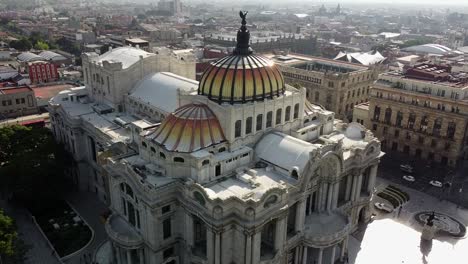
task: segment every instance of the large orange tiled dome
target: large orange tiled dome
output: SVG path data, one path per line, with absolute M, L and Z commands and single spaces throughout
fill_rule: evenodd
M 238 103 L 242 103 L 270 98 L 284 93 L 285 87 L 283 76 L 277 66 L 270 60 L 262 56 L 252 54 L 248 55 L 240 55 L 235 54 L 224 57 L 213 63 L 204 73 L 199 84 L 199 94 L 206 95 L 210 99 L 217 102 Z
M 270 98 L 283 94 L 285 90 L 285 85 L 283 75 L 273 61 L 259 55 L 255 55 L 249 45 L 250 33 L 246 27 L 245 14 L 242 15 L 242 25 L 237 34 L 237 45 L 232 55 L 230 55 L 213 62 L 203 74 L 199 83 L 198 94 L 205 95 L 210 99 L 219 103 L 243 103 Z
M 170 151 L 181 152 L 193 152 L 210 146 L 225 141 L 225 137 L 223 131 L 217 118 L 208 106 L 201 104 L 188 104 L 176 109 L 173 113 L 166 117 L 162 123 L 152 134 L 148 135 L 148 139 L 151 139 L 158 144 Z

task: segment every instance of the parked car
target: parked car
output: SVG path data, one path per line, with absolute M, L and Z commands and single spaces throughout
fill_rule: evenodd
M 403 164 L 401 165 L 400 166 L 400 170 L 404 171 L 405 172 L 412 173 L 413 171 L 413 167 L 407 164 Z
M 428 183 L 431 185 L 435 187 L 441 188 L 442 187 L 442 183 L 438 181 L 432 180 Z
M 378 202 L 374 204 L 375 207 L 380 210 L 385 212 L 389 213 L 393 212 L 393 208 L 391 206 L 384 204 L 386 203 L 380 203 Z
M 415 180 L 415 178 L 413 176 L 409 175 L 405 175 L 404 174 L 403 179 L 410 182 L 414 182 Z

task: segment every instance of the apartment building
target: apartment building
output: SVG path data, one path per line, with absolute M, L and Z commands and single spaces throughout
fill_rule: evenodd
M 274 61 L 279 67 L 287 83 L 294 86 L 301 86 L 306 88 L 307 98 L 310 102 L 324 106 L 328 110 L 336 113 L 336 117 L 351 122 L 353 109 L 355 105 L 368 101 L 370 87 L 382 70 L 383 65 L 376 65 L 368 66 L 322 58 L 296 54 L 280 55 L 270 54 L 266 56 Z
M 453 166 L 466 155 L 467 146 L 468 102 L 468 73 L 452 73 L 450 66 L 443 66 L 424 63 L 407 68 L 402 72 L 392 72 L 381 74 L 371 90 L 368 121 L 364 124 L 371 128 L 375 134 L 380 139 L 383 151 L 396 151 L 405 153 L 411 156 L 441 163 L 445 165 Z

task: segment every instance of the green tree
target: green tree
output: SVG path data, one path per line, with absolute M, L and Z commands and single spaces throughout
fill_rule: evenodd
M 9 45 L 10 47 L 20 51 L 26 51 L 31 49 L 33 45 L 32 44 L 29 40 L 25 38 L 22 38 L 18 40 L 14 40 L 9 43 Z
M 66 153 L 61 145 L 56 144 L 50 131 L 45 128 L 31 128 L 15 125 L 0 128 L 0 176 L 0 186 L 3 192 L 13 197 L 14 200 L 31 209 L 40 209 L 54 200 L 61 199 L 67 186 L 64 175 L 66 170 L 72 166 L 70 156 Z
M 16 226 L 12 218 L 4 214 L 3 210 L 0 209 L 0 263 L 16 263 L 24 263 L 26 253 L 28 248 L 20 238 L 18 238 L 16 230 Z
M 47 50 L 49 49 L 49 45 L 45 42 L 41 41 L 38 41 L 34 46 L 35 49 L 38 50 Z
M 13 219 L 9 217 L 4 214 L 3 210 L 0 209 L 0 255 L 3 256 L 12 256 L 14 253 L 14 242 L 17 237 L 17 234 L 14 225 Z

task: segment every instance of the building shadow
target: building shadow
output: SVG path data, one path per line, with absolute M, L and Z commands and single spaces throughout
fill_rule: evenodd
M 430 252 L 431 252 L 432 248 L 432 240 L 428 240 L 421 238 L 420 243 L 420 251 L 422 254 L 422 258 L 423 264 L 427 264 L 428 263 L 426 259 Z

